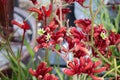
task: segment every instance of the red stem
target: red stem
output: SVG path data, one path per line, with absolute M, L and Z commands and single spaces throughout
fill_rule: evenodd
M 22 49 L 23 47 L 25 34 L 26 30 L 24 30 L 22 38 L 21 48 L 20 51 L 20 56 L 22 53 Z

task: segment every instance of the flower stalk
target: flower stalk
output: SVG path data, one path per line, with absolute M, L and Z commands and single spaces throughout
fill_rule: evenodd
M 106 72 L 103 76 L 103 78 L 107 76 L 108 74 L 112 73 L 115 69 L 115 68 L 112 69 Z M 117 66 L 116 69 L 118 69 L 120 68 L 120 66 Z

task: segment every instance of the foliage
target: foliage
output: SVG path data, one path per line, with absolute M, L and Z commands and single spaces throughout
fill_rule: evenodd
M 96 11 L 93 11 L 92 6 L 93 2 L 90 0 L 89 4 L 87 5 L 84 4 L 85 0 L 51 0 L 51 2 L 47 4 L 41 5 L 42 4 L 36 1 L 38 0 L 31 0 L 35 6 L 36 7 L 29 8 L 28 11 L 30 11 L 32 15 L 37 14 L 36 22 L 37 21 L 43 22 L 42 23 L 42 27 L 35 32 L 38 32 L 36 39 L 37 44 L 33 50 L 32 49 L 27 41 L 28 40 L 24 40 L 26 31 L 30 29 L 30 27 L 28 23 L 27 24 L 27 19 L 29 19 L 29 16 L 24 20 L 22 24 L 14 20 L 11 21 L 12 24 L 17 26 L 21 28 L 24 32 L 22 36 L 21 43 L 21 48 L 22 49 L 18 50 L 17 57 L 14 53 L 11 47 L 10 42 L 11 37 L 3 37 L 5 36 L 0 27 L 1 33 L 0 31 L 0 35 L 2 39 L 0 42 L 0 50 L 4 49 L 7 53 L 6 57 L 9 61 L 10 62 L 9 66 L 11 70 L 12 70 L 11 75 L 6 75 L 1 72 L 0 71 L 1 77 L 2 75 L 1 80 L 103 80 L 108 78 L 111 79 L 119 80 L 120 78 L 120 34 L 118 33 L 120 29 L 119 27 L 120 13 L 120 6 L 116 6 L 117 14 L 116 18 L 111 18 L 106 5 L 103 2 L 103 0 L 100 0 Z M 66 7 L 76 1 L 85 9 L 89 9 L 90 15 L 91 17 L 88 19 L 79 19 L 74 21 L 75 26 L 70 27 L 69 23 L 69 20 L 66 19 L 66 15 L 72 11 L 70 9 Z M 49 54 L 56 54 L 63 59 L 66 63 L 66 67 L 62 68 L 61 68 L 59 63 L 52 68 L 52 67 L 49 62 Z M 30 58 L 27 64 L 24 64 L 22 60 L 22 50 L 24 44 L 27 48 L 30 56 Z M 35 63 L 35 53 L 42 49 L 46 50 L 45 51 L 45 56 L 38 61 L 38 63 Z M 96 18 L 100 19 L 100 24 L 95 23 Z

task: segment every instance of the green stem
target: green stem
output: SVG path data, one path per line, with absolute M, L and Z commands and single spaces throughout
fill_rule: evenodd
M 115 76 L 116 80 L 117 80 L 117 69 L 116 58 L 114 58 L 114 64 L 115 72 Z
M 78 80 L 77 77 L 77 75 L 74 75 L 73 78 L 73 80 Z
M 103 78 L 115 70 L 115 68 L 112 69 L 106 73 L 103 77 Z M 116 69 L 120 68 L 120 66 L 117 66 Z
M 19 69 L 18 76 L 18 80 L 21 80 L 21 70 L 20 61 L 18 59 L 18 71 Z
M 6 79 L 4 80 L 9 80 L 9 79 L 4 73 L 0 71 L 0 74 L 2 78 Z M 0 79 L 1 80 L 3 79 L 0 78 Z
M 91 27 L 92 25 L 91 32 L 91 44 L 93 45 L 94 42 L 93 41 L 94 27 L 94 19 L 95 19 L 93 14 L 92 7 L 92 0 L 90 0 L 89 6 L 90 14 L 92 19 L 92 23 Z
M 78 80 L 81 80 L 81 77 L 83 76 L 79 75 Z
M 49 63 L 49 49 L 45 49 L 45 63 L 46 61 L 48 65 Z
M 9 40 L 8 39 L 6 43 L 8 46 L 8 48 L 7 48 L 10 52 L 12 56 L 16 59 L 17 59 L 11 47 Z
M 120 70 L 118 70 L 117 71 L 120 75 Z
M 97 15 L 101 9 L 102 8 L 103 0 L 101 0 L 101 4 L 100 5 L 97 9 L 95 13 L 93 13 L 92 8 L 92 0 L 90 0 L 89 7 L 90 14 L 92 19 L 92 23 L 91 27 L 92 25 L 91 32 L 91 44 L 94 45 L 94 34 L 93 36 L 94 32 L 94 21 Z
M 90 0 L 89 7 L 91 17 L 93 18 L 92 6 L 92 0 Z
M 86 80 L 87 75 L 85 73 L 84 76 L 84 80 Z
M 33 12 L 23 21 L 27 21 L 34 13 L 35 15 L 35 12 Z
M 59 27 L 63 27 L 62 24 L 62 0 L 59 0 L 60 4 L 59 8 L 60 10 L 60 24 L 61 26 Z
M 101 9 L 103 5 L 103 0 L 101 0 L 100 6 L 98 7 L 94 15 L 94 20 Z
M 120 7 L 119 5 L 118 13 L 115 19 L 115 24 L 116 32 L 120 31 L 119 30 L 119 26 L 120 14 Z

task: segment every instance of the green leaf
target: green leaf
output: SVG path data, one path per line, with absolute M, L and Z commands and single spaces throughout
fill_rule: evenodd
M 64 80 L 63 77 L 63 73 L 62 75 L 59 69 L 60 68 L 54 67 L 54 68 L 60 79 L 60 80 Z
M 34 77 L 32 77 L 32 80 L 38 80 Z
M 34 58 L 35 55 L 30 45 L 27 41 L 28 40 L 24 40 L 24 43 L 28 50 L 31 57 Z

